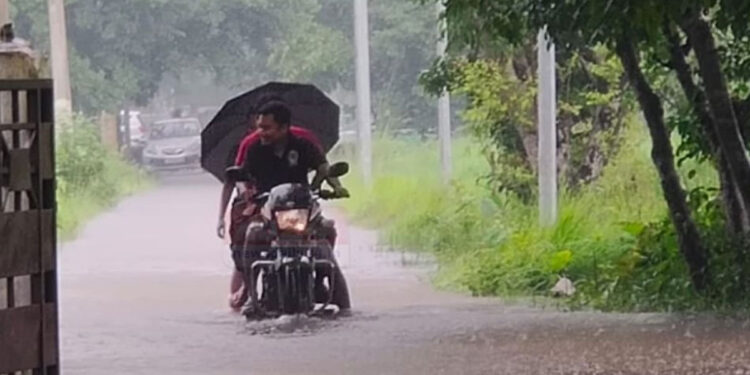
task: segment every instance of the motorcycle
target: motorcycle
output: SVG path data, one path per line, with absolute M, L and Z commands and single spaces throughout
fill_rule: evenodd
M 273 318 L 283 315 L 333 315 L 334 271 L 337 266 L 334 261 L 332 245 L 322 232 L 322 210 L 319 201 L 339 198 L 333 192 L 322 189 L 314 191 L 302 184 L 281 184 L 267 192 L 258 194 L 251 199 L 261 207 L 259 217 L 248 225 L 245 244 L 242 255 L 244 278 L 249 297 L 243 313 L 250 320 Z M 253 179 L 237 167 L 230 167 L 227 171 L 227 177 L 237 182 L 245 182 Z M 335 163 L 329 169 L 329 177 L 339 177 L 348 173 L 348 163 Z M 256 238 L 260 232 L 263 238 L 262 244 L 251 243 L 250 238 Z

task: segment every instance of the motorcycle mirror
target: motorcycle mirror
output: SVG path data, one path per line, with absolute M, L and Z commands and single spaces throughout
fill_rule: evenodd
M 332 177 L 339 177 L 344 175 L 348 173 L 349 171 L 349 164 L 345 162 L 339 162 L 332 164 L 329 168 L 329 176 Z

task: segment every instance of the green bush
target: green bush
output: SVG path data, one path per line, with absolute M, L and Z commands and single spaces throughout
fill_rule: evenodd
M 56 163 L 58 214 L 58 228 L 63 239 L 70 239 L 83 223 L 92 216 L 116 203 L 119 199 L 144 187 L 148 182 L 145 176 L 118 156 L 101 145 L 97 126 L 85 117 L 75 117 L 70 120 L 59 124 L 56 133 Z
M 480 177 L 486 172 L 485 162 L 476 146 L 468 138 L 455 141 L 455 180 L 449 187 L 440 183 L 437 144 L 380 138 L 375 143 L 374 187 L 368 192 L 354 175 L 346 179 L 354 198 L 345 204 L 356 220 L 382 229 L 382 240 L 398 248 L 433 253 L 440 267 L 436 280 L 438 284 L 467 291 L 475 295 L 521 296 L 546 295 L 561 275 L 575 282 L 577 293 L 570 303 L 575 307 L 587 306 L 604 310 L 663 311 L 735 307 L 747 300 L 743 291 L 750 289 L 735 282 L 749 261 L 728 258 L 735 252 L 721 251 L 735 245 L 725 238 L 716 202 L 712 198 L 717 181 L 711 166 L 687 160 L 680 169 L 705 238 L 712 248 L 711 269 L 714 281 L 708 294 L 699 295 L 692 289 L 686 265 L 678 249 L 657 176 L 650 159 L 650 144 L 642 126 L 629 126 L 622 150 L 606 167 L 600 179 L 575 191 L 561 193 L 559 219 L 555 227 L 543 228 L 537 224 L 537 207 L 523 203 L 512 195 L 493 192 L 483 185 Z

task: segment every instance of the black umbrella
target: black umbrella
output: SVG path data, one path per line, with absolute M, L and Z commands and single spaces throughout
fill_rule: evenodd
M 291 109 L 292 115 L 292 125 L 298 126 L 311 130 L 318 137 L 327 152 L 339 141 L 339 107 L 321 91 L 313 85 L 290 83 L 271 82 L 232 99 L 228 101 L 210 122 L 202 132 L 202 149 L 201 166 L 220 180 L 224 181 L 224 172 L 227 167 L 232 165 L 239 143 L 247 134 L 250 119 L 257 109 L 258 101 L 269 94 L 281 97 Z

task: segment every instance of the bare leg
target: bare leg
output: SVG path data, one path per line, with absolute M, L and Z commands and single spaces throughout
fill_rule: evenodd
M 239 311 L 241 309 L 248 297 L 244 287 L 243 276 L 241 272 L 235 269 L 234 269 L 231 277 L 230 286 L 230 295 L 229 300 L 230 308 L 235 311 Z
M 332 283 L 334 288 L 333 302 L 342 310 L 349 310 L 351 307 L 351 305 L 348 288 L 346 281 L 340 267 L 337 265 L 334 271 L 333 277 L 334 279 Z
M 333 300 L 332 302 L 338 306 L 340 310 L 349 310 L 351 305 L 348 288 L 345 278 L 335 258 L 335 254 L 332 254 L 332 260 L 336 266 L 332 276 L 332 280 L 329 280 L 333 287 Z M 333 220 L 322 219 L 320 230 L 323 235 L 330 244 L 332 249 L 335 247 L 337 237 L 337 233 Z

